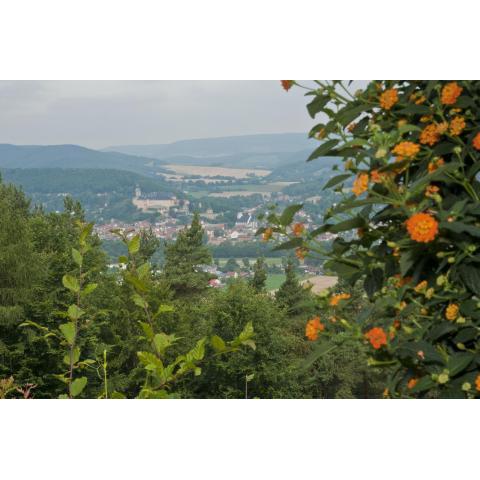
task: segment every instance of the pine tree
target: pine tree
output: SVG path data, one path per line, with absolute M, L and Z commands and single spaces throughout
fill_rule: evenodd
M 305 288 L 301 285 L 295 272 L 295 266 L 292 258 L 288 258 L 285 268 L 286 279 L 275 294 L 276 301 L 279 306 L 286 308 L 288 313 L 293 315 L 301 313 L 309 300 L 311 296 L 309 290 Z
M 263 257 L 259 257 L 253 267 L 254 275 L 250 282 L 251 286 L 255 289 L 255 291 L 259 293 L 265 291 L 266 285 L 267 276 L 266 267 L 265 261 Z
M 197 212 L 194 216 L 190 227 L 186 228 L 180 232 L 175 242 L 166 245 L 165 250 L 165 257 L 164 274 L 177 296 L 182 296 L 200 293 L 207 288 L 209 275 L 199 270 L 199 265 L 212 264 L 212 258 L 209 250 L 203 243 L 203 237 L 204 231 L 201 225 L 199 215 Z
M 25 351 L 25 339 L 22 331 L 18 327 L 25 319 L 25 309 L 34 294 L 34 290 L 43 272 L 40 263 L 40 257 L 35 253 L 29 221 L 29 203 L 21 190 L 14 186 L 0 183 L 0 378 L 17 372 Z

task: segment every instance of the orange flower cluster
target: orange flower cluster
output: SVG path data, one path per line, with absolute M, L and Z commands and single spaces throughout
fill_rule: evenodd
M 456 103 L 457 99 L 461 94 L 463 90 L 463 88 L 459 86 L 457 82 L 450 82 L 443 87 L 441 94 L 441 103 L 445 105 L 452 105 Z
M 428 165 L 428 172 L 431 173 L 432 173 L 440 167 L 445 163 L 443 159 L 444 158 L 435 158 L 437 159 L 433 159 Z
M 480 391 L 480 376 L 479 374 L 476 378 L 475 383 L 477 391 Z
M 365 333 L 365 337 L 370 343 L 374 349 L 380 349 L 383 345 L 387 346 L 387 336 L 384 330 L 380 327 L 375 327 Z
M 378 172 L 378 170 L 374 170 L 370 172 L 370 180 L 374 183 L 383 183 L 393 176 L 392 172 Z
M 308 252 L 308 249 L 305 247 L 299 247 L 295 249 L 295 254 L 298 259 L 303 261 Z
M 304 224 L 302 223 L 297 223 L 293 225 L 292 230 L 295 236 L 301 236 L 305 229 Z
M 408 381 L 407 386 L 408 387 L 406 388 L 411 389 L 418 383 L 418 379 L 414 378 L 412 378 Z
M 347 293 L 340 293 L 342 294 L 337 294 L 332 296 L 329 303 L 332 306 L 337 306 L 341 300 L 346 300 L 352 297 L 351 296 L 351 295 Z
M 287 91 L 293 86 L 294 81 L 292 80 L 281 80 L 281 84 L 283 88 Z
M 417 293 L 421 292 L 427 288 L 428 284 L 426 280 L 424 280 L 417 284 L 417 285 L 414 289 Z
M 440 139 L 440 135 L 437 128 L 437 125 L 436 125 L 432 123 L 432 124 L 427 125 L 422 131 L 420 135 L 420 143 L 425 144 L 432 146 L 437 143 L 438 143 Z
M 478 133 L 477 133 L 472 142 L 474 148 L 478 150 L 480 150 L 480 132 Z
M 317 340 L 319 332 L 324 330 L 325 329 L 325 325 L 321 323 L 320 319 L 318 316 L 309 320 L 306 325 L 305 331 L 305 335 L 309 340 L 313 341 Z
M 412 240 L 422 243 L 427 243 L 434 240 L 438 233 L 438 223 L 432 215 L 425 213 L 418 213 L 413 215 L 405 222 L 407 230 Z
M 458 318 L 459 306 L 456 304 L 449 304 L 445 312 L 445 316 L 447 320 L 452 321 L 456 320 L 457 316 Z
M 425 194 L 426 197 L 431 197 L 439 192 L 439 187 L 434 185 L 430 185 L 426 187 Z
M 268 227 L 270 228 L 266 228 L 263 233 L 262 236 L 263 241 L 267 242 L 272 236 L 273 235 L 273 231 L 272 228 Z
M 354 181 L 352 190 L 355 195 L 359 196 L 363 193 L 368 189 L 369 176 L 365 173 L 360 173 Z
M 399 274 L 395 274 L 397 275 L 394 275 L 396 286 L 399 288 L 411 282 L 413 278 L 411 276 L 405 277 L 401 277 L 401 275 Z
M 392 88 L 393 89 L 388 89 L 383 92 L 380 96 L 379 100 L 380 104 L 381 107 L 386 110 L 390 110 L 398 101 L 398 92 L 396 89 Z
M 420 150 L 420 146 L 413 142 L 405 141 L 401 142 L 394 147 L 393 152 L 397 157 L 397 160 L 400 161 L 406 158 L 413 158 Z
M 449 129 L 452 136 L 455 136 L 460 135 L 463 130 L 466 126 L 466 124 L 465 119 L 461 116 L 456 116 L 451 120 Z

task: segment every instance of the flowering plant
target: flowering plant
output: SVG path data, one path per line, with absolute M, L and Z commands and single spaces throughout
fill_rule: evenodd
M 480 81 L 372 81 L 362 90 L 352 93 L 351 86 L 339 81 L 316 83 L 313 89 L 293 81 L 284 81 L 283 88 L 302 87 L 312 99 L 306 108 L 313 119 L 319 114 L 326 120 L 312 127 L 310 135 L 321 142 L 308 160 L 329 156 L 340 157 L 345 171 L 331 178 L 324 187 L 344 192 L 343 199 L 328 211 L 320 228 L 310 232 L 290 226 L 301 205 L 290 206 L 280 216 L 272 212 L 268 217 L 269 226 L 259 231 L 267 240 L 275 233 L 288 237 L 276 248 L 296 248 L 297 256 L 304 257 L 320 251 L 317 236 L 327 232 L 340 234 L 334 241 L 325 266 L 352 285 L 361 281 L 370 304 L 358 317 L 344 320 L 354 336 L 370 344 L 372 351 L 371 365 L 388 366 L 392 373 L 386 391 L 392 397 L 417 396 L 467 398 L 480 397 L 480 183 L 477 178 L 480 167 Z M 340 321 L 330 333 L 319 318 L 307 324 L 307 336 L 313 340 L 337 334 Z M 348 298 L 342 298 L 336 307 L 340 318 L 343 304 L 348 304 Z

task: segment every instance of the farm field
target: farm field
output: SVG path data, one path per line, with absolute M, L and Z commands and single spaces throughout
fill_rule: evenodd
M 164 166 L 164 168 L 169 170 L 178 175 L 198 175 L 204 177 L 215 177 L 217 176 L 230 177 L 238 179 L 243 179 L 251 176 L 262 177 L 268 176 L 271 172 L 270 170 L 256 169 L 246 169 L 222 167 L 198 166 L 174 164 L 169 164 Z
M 281 265 L 282 263 L 282 257 L 266 257 L 265 260 L 266 264 L 271 266 L 274 265 Z M 228 258 L 217 258 L 219 259 L 214 259 L 219 261 L 220 265 L 221 266 L 225 265 L 225 263 L 230 259 Z M 252 264 L 252 265 L 256 262 L 257 258 L 251 257 L 249 257 L 250 264 Z M 243 266 L 243 263 L 242 258 L 235 258 L 238 264 Z

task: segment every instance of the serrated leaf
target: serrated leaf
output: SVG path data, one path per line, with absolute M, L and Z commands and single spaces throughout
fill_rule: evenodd
M 451 356 L 447 363 L 447 367 L 449 371 L 450 376 L 454 376 L 460 373 L 467 368 L 474 358 L 474 354 L 470 353 L 458 353 Z
M 139 307 L 143 309 L 148 308 L 148 304 L 146 300 L 138 294 L 136 293 L 134 293 L 131 298 L 132 298 L 133 302 Z
M 82 266 L 83 262 L 83 258 L 82 254 L 77 250 L 78 249 L 72 248 L 72 257 L 75 263 L 80 267 Z
M 80 291 L 80 287 L 77 278 L 74 277 L 70 275 L 64 275 L 62 279 L 63 286 L 69 290 L 75 293 L 77 293 Z
M 127 246 L 128 246 L 128 250 L 130 254 L 137 254 L 140 248 L 140 237 L 139 235 L 135 235 L 130 241 L 129 239 Z
M 98 284 L 96 283 L 90 283 L 85 286 L 85 287 L 81 292 L 83 296 L 86 296 L 92 293 L 98 286 Z
M 154 333 L 153 329 L 150 324 L 143 322 L 139 322 L 141 326 L 144 333 L 148 340 L 152 341 L 155 334 Z
M 480 268 L 468 265 L 462 265 L 459 269 L 460 275 L 466 286 L 474 293 L 480 296 Z
M 218 352 L 222 352 L 226 349 L 226 345 L 223 339 L 220 337 L 216 335 L 213 335 L 211 339 L 211 344 L 215 351 Z
M 302 209 L 303 208 L 303 204 L 297 204 L 295 205 L 291 205 L 285 208 L 285 209 L 282 213 L 279 219 L 279 223 L 283 226 L 285 226 L 289 225 L 292 221 L 296 213 Z
M 325 185 L 324 184 L 323 190 L 330 188 L 338 184 L 343 182 L 348 179 L 351 178 L 351 174 L 341 174 L 333 177 L 329 179 Z
M 72 322 L 68 322 L 59 326 L 59 329 L 63 335 L 69 345 L 73 345 L 75 338 L 75 326 Z
M 72 320 L 78 320 L 85 312 L 75 304 L 73 304 L 69 306 L 67 313 L 68 317 Z
M 70 386 L 70 393 L 72 397 L 75 397 L 79 395 L 83 390 L 87 384 L 87 378 L 85 377 L 81 377 L 74 380 L 73 381 Z
M 311 161 L 321 156 L 327 156 L 328 154 L 332 154 L 332 151 L 335 146 L 339 143 L 339 140 L 335 139 L 331 139 L 331 140 L 326 141 L 320 145 L 317 149 L 316 148 L 308 158 L 307 161 Z

